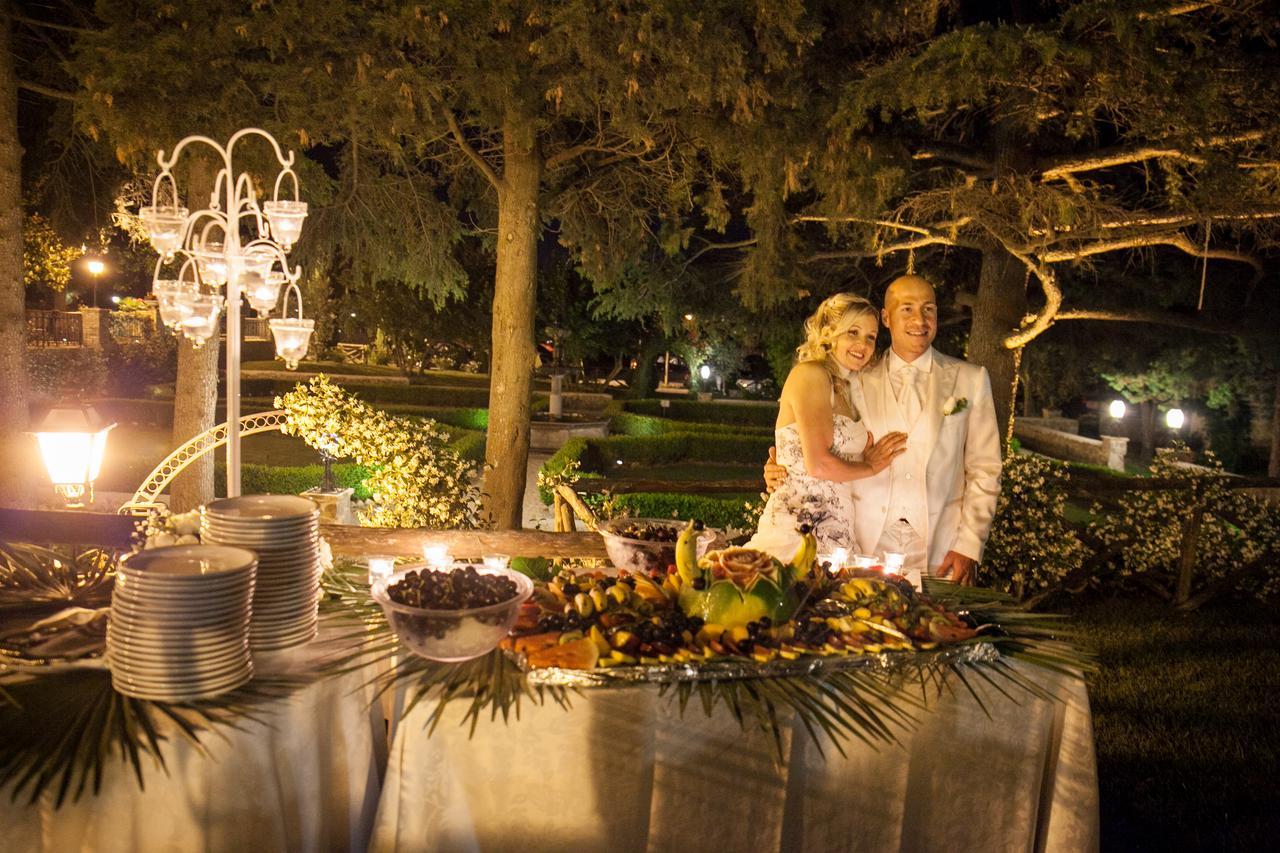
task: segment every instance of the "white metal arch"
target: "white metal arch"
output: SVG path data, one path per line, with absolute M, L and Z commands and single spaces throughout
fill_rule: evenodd
M 198 458 L 226 444 L 228 440 L 229 424 L 224 422 L 194 437 L 166 457 L 148 476 L 129 501 L 118 510 L 118 514 L 146 515 L 150 510 L 159 506 L 157 498 L 175 477 Z M 286 419 L 286 412 L 279 410 L 246 415 L 239 418 L 239 437 L 281 429 Z

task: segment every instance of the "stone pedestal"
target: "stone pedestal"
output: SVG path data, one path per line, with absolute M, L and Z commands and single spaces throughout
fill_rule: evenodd
M 348 488 L 325 491 L 318 488 L 314 488 L 303 492 L 302 496 L 310 499 L 317 504 L 320 509 L 320 519 L 322 523 L 332 523 L 353 525 L 357 523 L 352 505 L 353 488 Z
M 79 312 L 82 319 L 82 346 L 87 348 L 101 350 L 106 339 L 109 334 L 108 321 L 109 310 L 101 308 L 81 308 Z
M 1125 472 L 1125 460 L 1129 438 L 1124 437 L 1103 435 L 1101 438 L 1103 450 L 1108 468 L 1121 472 Z

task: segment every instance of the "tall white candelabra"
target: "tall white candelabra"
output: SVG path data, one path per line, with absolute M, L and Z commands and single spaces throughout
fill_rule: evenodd
M 152 204 L 141 208 L 140 217 L 152 244 L 160 255 L 153 278 L 153 290 L 158 301 L 162 323 L 181 333 L 198 348 L 217 336 L 220 312 L 226 307 L 226 419 L 236 425 L 240 417 L 240 308 L 242 295 L 263 318 L 275 308 L 285 283 L 298 295 L 298 317 L 270 321 L 277 353 L 292 370 L 307 349 L 315 321 L 302 318 L 301 294 L 296 285 L 302 270 L 289 267 L 287 254 L 299 238 L 308 205 L 300 200 L 292 150 L 286 156 L 274 138 L 262 129 L 248 128 L 236 132 L 224 146 L 207 137 L 195 134 L 180 141 L 167 158 L 163 150 L 156 155 L 161 171 L 153 183 Z M 193 213 L 181 205 L 177 185 L 171 171 L 183 151 L 196 142 L 210 147 L 223 160 L 207 207 Z M 236 143 L 252 135 L 268 141 L 281 167 L 274 184 L 272 199 L 259 206 L 257 192 L 249 174 L 236 172 L 232 160 Z M 227 495 L 241 494 L 241 458 L 239 430 L 230 429 L 227 438 Z M 281 200 L 279 191 L 286 178 L 292 180 L 293 200 Z M 160 191 L 167 181 L 172 202 L 163 204 Z M 177 265 L 176 275 L 164 271 Z

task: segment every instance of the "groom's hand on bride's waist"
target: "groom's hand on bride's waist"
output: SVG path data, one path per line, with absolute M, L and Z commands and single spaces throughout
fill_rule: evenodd
M 777 463 L 775 447 L 770 447 L 767 461 L 764 467 L 763 473 L 767 491 L 771 493 L 783 484 L 787 478 L 787 469 Z
M 935 572 L 937 576 L 948 579 L 956 583 L 967 586 L 972 586 L 975 580 L 977 561 L 955 551 L 948 551 Z

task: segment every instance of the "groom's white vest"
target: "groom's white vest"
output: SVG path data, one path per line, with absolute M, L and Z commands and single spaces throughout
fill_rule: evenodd
M 907 432 L 907 450 L 879 475 L 851 482 L 855 508 L 854 533 L 862 553 L 873 553 L 887 525 L 905 517 L 926 544 L 929 572 L 933 572 L 950 549 L 980 561 L 998 501 L 1001 465 L 999 435 L 987 369 L 936 352 L 932 352 L 933 364 L 923 388 L 921 412 L 910 426 L 889 382 L 887 353 L 876 365 L 851 377 L 851 398 L 875 440 L 895 431 Z M 964 409 L 944 416 L 946 402 L 967 399 Z

